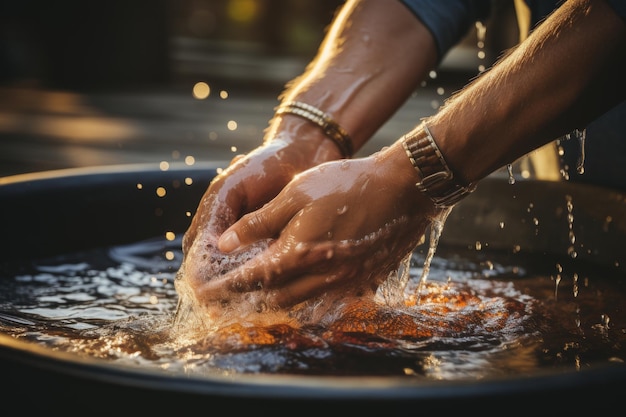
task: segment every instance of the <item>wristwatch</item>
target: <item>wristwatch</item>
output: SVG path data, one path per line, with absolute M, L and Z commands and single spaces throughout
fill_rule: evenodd
M 476 183 L 465 184 L 458 180 L 450 169 L 429 130 L 425 122 L 404 136 L 401 140 L 406 153 L 411 163 L 420 176 L 420 180 L 416 183 L 416 187 L 430 198 L 437 208 L 451 207 L 475 190 Z

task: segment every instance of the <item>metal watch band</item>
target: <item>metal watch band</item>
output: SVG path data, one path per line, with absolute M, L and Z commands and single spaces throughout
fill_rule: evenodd
M 475 184 L 464 185 L 457 180 L 445 160 L 425 123 L 422 123 L 418 128 L 407 134 L 402 139 L 402 144 L 411 163 L 421 178 L 416 184 L 417 188 L 431 199 L 438 208 L 451 207 L 477 188 Z

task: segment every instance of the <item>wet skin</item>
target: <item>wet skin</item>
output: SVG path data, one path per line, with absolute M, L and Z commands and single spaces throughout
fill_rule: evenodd
M 375 291 L 391 272 L 395 272 L 404 258 L 422 241 L 424 232 L 434 217 L 441 214 L 425 196 L 415 190 L 412 168 L 400 145 L 395 145 L 366 158 L 328 162 L 297 175 L 276 198 L 261 208 L 241 218 L 247 229 L 237 234 L 249 240 L 233 242 L 227 233 L 220 236 L 215 248 L 215 238 L 218 234 L 207 229 L 199 229 L 204 239 L 195 238 L 194 242 L 185 249 L 187 254 L 183 273 L 193 284 L 197 297 L 202 303 L 229 299 L 237 292 L 261 291 L 265 293 L 268 305 L 279 308 L 290 307 L 307 299 L 341 288 L 344 292 L 356 295 Z M 262 254 L 218 277 L 207 276 L 203 259 L 212 254 L 198 255 L 203 252 L 219 251 L 236 254 L 248 245 L 258 241 L 277 239 Z M 389 182 L 386 178 L 391 172 L 399 181 Z M 222 219 L 225 225 L 232 219 Z M 363 204 L 364 197 L 368 204 Z
M 325 162 L 340 158 L 339 152 L 313 123 L 283 116 L 271 125 L 265 146 L 235 162 L 209 189 L 184 240 L 185 259 L 183 272 L 194 288 L 197 299 L 202 303 L 236 299 L 239 293 L 262 293 L 271 308 L 286 308 L 330 291 L 349 290 L 355 295 L 374 290 L 415 246 L 430 223 L 440 215 L 426 196 L 414 189 L 419 178 L 398 141 L 373 156 L 347 161 Z M 427 122 L 447 162 L 464 183 L 474 183 L 511 161 L 592 120 L 626 97 L 626 48 L 626 24 L 604 1 L 572 0 L 560 7 L 518 47 L 456 95 Z M 284 98 L 332 109 L 338 123 L 354 134 L 356 150 L 411 90 L 387 87 L 376 74 L 393 74 L 400 86 L 412 86 L 433 62 L 433 41 L 423 38 L 419 23 L 406 21 L 407 12 L 398 13 L 398 2 L 352 1 L 347 10 L 354 13 L 348 25 L 340 18 L 338 27 L 330 31 L 330 49 L 324 49 L 320 59 Z M 220 254 L 233 253 L 256 241 L 270 239 L 274 242 L 258 256 L 216 279 L 202 271 L 203 240 L 196 237 L 209 234 L 216 239 Z M 403 37 L 416 49 L 385 38 L 384 25 L 376 22 L 375 16 L 393 16 L 393 29 L 403 28 Z M 404 58 L 385 68 L 388 55 L 394 56 L 396 44 L 401 44 Z M 415 55 L 405 54 L 407 50 L 421 51 Z M 571 57 L 576 57 L 576 65 L 571 65 Z

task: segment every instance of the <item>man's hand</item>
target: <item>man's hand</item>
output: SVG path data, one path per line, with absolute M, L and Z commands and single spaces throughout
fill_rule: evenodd
M 426 228 L 438 213 L 431 201 L 415 188 L 415 174 L 400 143 L 367 158 L 329 162 L 306 171 L 296 176 L 277 197 L 260 209 L 244 216 L 220 237 L 218 244 L 219 250 L 230 253 L 262 239 L 276 239 L 267 249 L 241 266 L 196 288 L 197 297 L 201 300 L 227 300 L 237 292 L 266 291 L 268 303 L 276 307 L 288 307 L 331 290 L 341 289 L 352 295 L 359 295 L 374 291 L 415 247 L 422 238 Z

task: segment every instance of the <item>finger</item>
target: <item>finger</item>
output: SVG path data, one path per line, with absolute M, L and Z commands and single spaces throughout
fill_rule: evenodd
M 350 275 L 346 271 L 341 268 L 331 274 L 325 273 L 302 276 L 295 280 L 291 281 L 286 285 L 274 290 L 269 291 L 267 299 L 268 304 L 281 308 L 287 308 L 292 307 L 302 302 L 319 296 L 330 291 L 339 286 L 343 282 L 350 280 Z
M 221 251 L 229 253 L 260 240 L 272 238 L 278 236 L 283 228 L 289 223 L 297 211 L 295 204 L 283 204 L 279 197 L 276 198 L 260 209 L 245 215 L 226 230 L 220 237 L 218 241 L 218 246 Z
M 204 296 L 209 298 L 214 296 L 221 297 L 223 293 L 234 292 L 234 293 L 247 292 L 279 287 L 283 282 L 288 281 L 304 273 L 310 267 L 317 265 L 326 258 L 328 251 L 321 249 L 310 251 L 305 244 L 295 245 L 286 239 L 275 242 L 262 252 L 238 267 L 231 270 L 217 279 L 213 279 L 201 288 Z M 238 256 L 236 251 L 229 256 Z

